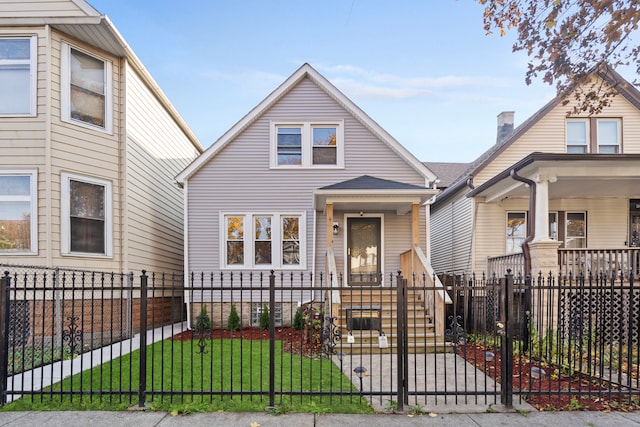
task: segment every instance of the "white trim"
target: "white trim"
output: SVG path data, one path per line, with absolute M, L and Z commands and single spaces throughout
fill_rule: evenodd
M 60 222 L 61 230 L 61 254 L 64 256 L 74 256 L 100 258 L 111 258 L 113 255 L 113 242 L 112 185 L 111 181 L 63 172 L 61 174 L 61 198 L 60 202 L 61 208 L 61 218 Z M 70 180 L 85 182 L 91 184 L 103 186 L 105 189 L 104 213 L 105 217 L 105 244 L 104 253 L 101 254 L 95 253 L 71 252 L 70 248 L 71 244 L 70 221 Z
M 347 253 L 348 247 L 348 218 L 380 218 L 380 257 L 379 264 L 380 262 L 381 281 L 380 286 L 384 286 L 385 278 L 385 239 L 384 226 L 385 222 L 383 213 L 364 213 L 360 214 L 350 213 L 345 213 L 343 217 L 344 231 L 343 245 L 344 267 L 344 276 L 348 286 L 349 284 L 349 261 Z
M 29 111 L 25 113 L 21 113 L 17 112 L 0 114 L 0 117 L 33 117 L 37 116 L 37 100 L 38 56 L 37 35 L 25 36 L 14 36 L 12 35 L 0 37 L 0 39 L 5 39 L 16 40 L 21 39 L 30 41 L 29 76 Z M 13 61 L 7 60 L 2 63 L 13 64 L 22 64 L 26 61 Z
M 90 129 L 111 134 L 113 133 L 113 66 L 110 60 L 83 49 L 73 46 L 66 42 L 62 42 L 61 53 L 61 86 L 60 90 L 61 94 L 61 120 L 70 123 Z M 104 127 L 93 125 L 84 121 L 72 118 L 70 115 L 71 102 L 70 104 L 71 76 L 70 64 L 71 54 L 71 48 L 92 57 L 104 63 L 104 91 L 105 103 L 104 107 L 105 111 L 105 119 Z
M 266 269 L 283 270 L 306 270 L 307 256 L 306 211 L 277 211 L 273 212 L 261 211 L 245 211 L 241 212 L 227 211 L 220 211 L 219 216 L 219 252 L 220 256 L 219 265 L 222 270 L 262 270 Z M 282 265 L 282 217 L 299 217 L 300 265 Z M 268 216 L 272 218 L 271 226 L 272 264 L 254 264 L 254 253 L 255 231 L 253 219 L 258 216 Z M 244 264 L 227 265 L 226 242 L 226 217 L 243 217 Z
M 5 256 L 22 255 L 38 255 L 38 188 L 37 184 L 38 178 L 38 169 L 12 169 L 10 170 L 0 169 L 0 176 L 30 176 L 30 192 L 29 196 L 30 208 L 30 250 L 21 252 L 13 251 L 4 251 L 0 250 L 0 255 Z M 22 197 L 9 196 L 14 201 L 24 201 Z
M 585 148 L 584 154 L 590 153 L 590 126 L 589 119 L 583 118 L 569 118 L 565 120 L 565 152 L 570 153 L 568 147 L 580 147 L 584 146 Z M 571 144 L 570 146 L 568 143 L 568 127 L 569 123 L 583 123 L 585 130 L 585 144 L 583 145 Z
M 622 153 L 622 120 L 619 118 L 596 118 L 596 138 L 597 152 L 601 154 L 601 146 L 613 147 L 614 145 L 606 144 L 602 144 L 600 140 L 600 124 L 603 122 L 612 122 L 616 123 L 616 140 L 617 144 L 615 146 L 617 147 L 616 153 L 607 153 L 610 154 L 617 154 Z
M 344 136 L 344 120 L 320 120 L 316 121 L 312 120 L 306 120 L 302 121 L 270 121 L 270 167 L 273 169 L 344 169 L 344 153 L 345 149 Z M 281 165 L 278 162 L 278 134 L 277 129 L 286 127 L 297 128 L 301 128 L 301 158 L 301 164 L 297 165 L 289 165 L 285 164 Z M 313 129 L 317 127 L 336 127 L 336 164 L 313 164 Z

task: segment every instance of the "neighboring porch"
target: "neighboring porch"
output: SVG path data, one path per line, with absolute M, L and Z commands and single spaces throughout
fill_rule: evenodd
M 477 233 L 485 243 L 488 236 L 482 234 L 482 226 L 505 222 L 496 215 L 505 215 L 507 222 L 502 239 L 506 239 L 505 250 L 497 251 L 500 240 L 485 246 L 486 268 L 482 259 L 476 259 L 475 270 L 483 269 L 486 274 L 503 276 L 509 268 L 515 274 L 590 275 L 600 274 L 628 278 L 631 273 L 637 275 L 640 271 L 640 182 L 637 173 L 640 167 L 640 154 L 579 154 L 533 153 L 469 192 L 468 197 L 474 198 L 478 212 L 483 212 L 483 216 L 477 218 Z M 495 249 L 490 254 L 489 247 Z
M 342 288 L 333 288 L 325 294 L 325 319 L 332 319 L 331 327 L 342 332 L 336 343 L 336 351 L 352 354 L 396 351 L 399 338 L 404 337 L 409 352 L 421 353 L 445 349 L 445 306 L 452 302 L 433 271 L 423 248 L 428 252 L 428 214 L 425 202 L 435 194 L 438 190 L 367 176 L 354 179 L 315 190 L 315 208 L 325 216 L 326 278 L 341 278 Z M 389 229 L 396 230 L 391 237 Z

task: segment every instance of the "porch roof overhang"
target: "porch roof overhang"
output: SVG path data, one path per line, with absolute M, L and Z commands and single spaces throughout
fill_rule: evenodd
M 570 154 L 548 153 L 533 153 L 469 192 L 466 197 L 483 197 L 486 203 L 496 202 L 509 198 L 529 198 L 529 190 L 527 185 L 511 177 L 511 172 L 516 171 L 519 176 L 538 182 L 548 179 L 549 185 L 549 199 L 592 198 L 640 198 L 640 154 Z
M 410 213 L 414 204 L 424 204 L 440 190 L 372 177 L 364 175 L 360 177 L 314 190 L 314 209 L 318 211 L 325 211 L 327 204 L 333 204 L 334 210 L 357 211 L 395 211 L 399 215 Z

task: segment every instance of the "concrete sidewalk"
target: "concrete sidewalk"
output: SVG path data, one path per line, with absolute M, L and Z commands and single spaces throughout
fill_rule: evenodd
M 180 426 L 197 427 L 201 426 L 290 427 L 362 426 L 373 427 L 406 426 L 449 426 L 453 427 L 504 426 L 522 426 L 603 427 L 607 426 L 626 427 L 640 426 L 640 412 L 625 413 L 621 412 L 533 412 L 523 415 L 517 412 L 499 413 L 453 414 L 432 414 L 411 417 L 405 414 L 385 414 L 363 415 L 331 414 L 324 415 L 304 414 L 287 414 L 275 416 L 264 413 L 203 413 L 175 416 L 162 412 L 106 412 L 71 411 L 67 412 L 0 412 L 0 426 L 23 426 L 72 427 L 81 426 L 112 427 L 116 426 L 147 427 L 157 426 L 161 427 Z

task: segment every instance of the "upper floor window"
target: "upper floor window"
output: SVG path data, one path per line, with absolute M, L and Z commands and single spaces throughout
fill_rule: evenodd
M 272 167 L 344 167 L 344 147 L 342 121 L 337 122 L 315 122 L 293 123 L 273 123 L 272 138 L 271 163 Z
M 37 254 L 37 170 L 22 171 L 18 170 L 0 170 L 0 254 Z
M 526 235 L 526 212 L 508 212 L 507 215 L 506 238 L 506 254 L 518 253 L 522 252 L 522 245 L 527 236 Z
M 67 44 L 63 44 L 62 57 L 62 116 L 64 120 L 111 132 L 112 126 L 112 89 L 111 85 L 112 79 L 112 66 L 110 61 L 96 57 L 73 47 Z
M 597 119 L 597 135 L 598 153 L 610 153 L 614 154 L 620 152 L 620 143 L 621 137 L 620 120 L 616 119 Z
M 613 154 L 621 152 L 621 120 L 608 118 L 592 118 L 588 119 L 568 119 L 566 123 L 566 147 L 567 153 L 598 153 Z
M 62 220 L 62 252 L 66 255 L 95 255 L 112 256 L 112 190 L 110 182 L 98 179 L 71 175 L 62 173 L 62 198 L 61 202 Z
M 0 115 L 36 115 L 37 43 L 37 36 L 31 37 L 9 38 L 0 37 L 0 95 Z
M 281 214 L 277 213 L 263 214 L 241 213 L 243 214 L 225 214 L 222 222 L 224 230 L 223 266 L 227 268 L 259 268 L 263 267 L 276 268 L 282 267 L 287 268 L 304 268 L 304 259 L 301 249 L 303 245 L 303 214 Z

